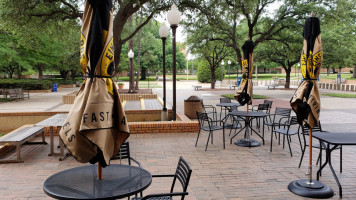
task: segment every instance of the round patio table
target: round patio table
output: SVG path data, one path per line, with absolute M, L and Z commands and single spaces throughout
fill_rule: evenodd
M 232 139 L 241 132 L 242 132 L 243 129 L 245 129 L 245 135 L 243 139 L 237 140 L 237 141 L 233 143 L 238 146 L 247 147 L 256 147 L 261 145 L 259 142 L 250 138 L 251 132 L 251 131 L 255 132 L 262 140 L 264 145 L 264 137 L 262 136 L 256 131 L 252 128 L 251 123 L 251 122 L 253 119 L 266 117 L 269 115 L 263 112 L 255 112 L 251 111 L 247 113 L 248 112 L 242 111 L 233 111 L 228 113 L 231 115 L 239 117 L 245 121 L 245 127 L 244 127 L 237 133 L 233 136 L 231 137 L 230 142 L 231 143 L 232 143 Z M 263 121 L 263 136 L 264 134 L 264 119 Z
M 43 188 L 45 193 L 50 196 L 57 199 L 117 199 L 130 196 L 139 193 L 148 187 L 152 181 L 152 175 L 146 170 L 138 167 L 127 165 L 112 164 L 103 169 L 103 180 L 97 180 L 97 165 L 91 165 L 69 169 L 56 173 L 45 180 Z

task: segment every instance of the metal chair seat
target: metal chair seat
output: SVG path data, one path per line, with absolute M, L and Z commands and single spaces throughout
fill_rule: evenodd
M 207 126 L 203 126 L 201 129 L 205 131 L 208 131 L 221 130 L 223 129 L 223 127 L 219 127 L 219 126 L 212 125 L 211 127 Z
M 293 131 L 289 130 L 288 132 L 288 129 L 282 128 L 280 129 L 275 130 L 276 133 L 287 135 L 294 135 L 298 133 L 298 131 Z
M 154 197 L 147 199 L 150 200 L 172 200 L 172 198 L 168 196 L 166 197 Z M 143 198 L 139 197 L 134 197 L 136 198 L 132 198 L 132 200 L 140 200 Z

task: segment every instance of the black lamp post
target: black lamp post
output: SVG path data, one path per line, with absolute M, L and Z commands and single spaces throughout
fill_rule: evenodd
M 159 34 L 162 40 L 163 50 L 163 103 L 164 101 L 163 109 L 161 115 L 161 120 L 164 121 L 168 120 L 168 115 L 166 105 L 166 77 L 165 60 L 165 46 L 166 38 L 168 37 L 169 33 L 169 28 L 165 25 L 167 24 L 163 23 L 162 24 L 159 30 Z
M 127 92 L 131 93 L 135 92 L 133 91 L 134 85 L 134 74 L 133 63 L 134 51 L 133 53 L 132 49 L 130 49 L 128 54 L 130 67 L 130 76 L 129 91 Z
M 172 34 L 173 52 L 173 110 L 172 108 L 173 112 L 172 120 L 175 121 L 176 119 L 176 30 L 181 19 L 181 14 L 175 4 L 174 4 L 171 6 L 171 10 L 168 11 L 167 16 L 168 21 L 171 26 L 172 30 Z

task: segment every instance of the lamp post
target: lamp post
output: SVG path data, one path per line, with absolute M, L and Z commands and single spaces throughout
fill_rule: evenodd
M 163 50 L 163 99 L 164 103 L 162 112 L 161 113 L 161 119 L 162 121 L 166 121 L 168 119 L 168 115 L 166 105 L 166 77 L 165 60 L 165 46 L 166 38 L 168 37 L 169 33 L 169 28 L 165 25 L 167 24 L 163 23 L 162 24 L 159 30 L 159 34 L 162 40 Z
M 172 120 L 175 121 L 176 119 L 176 30 L 181 19 L 181 14 L 175 4 L 174 3 L 171 7 L 171 11 L 170 9 L 167 13 L 167 18 L 170 25 L 172 29 L 172 34 L 173 52 L 173 110 L 172 108 L 173 112 Z
M 229 70 L 229 84 L 231 89 L 231 85 L 230 74 L 230 68 L 231 62 L 232 61 L 228 60 Z
M 134 74 L 133 63 L 134 51 L 133 53 L 132 49 L 130 49 L 128 54 L 130 66 L 130 76 L 129 91 L 127 92 L 132 93 L 133 93 L 134 83 Z
M 221 80 L 222 83 L 223 79 L 223 72 L 224 60 L 222 60 L 221 65 L 222 65 L 221 70 L 221 75 L 222 73 Z

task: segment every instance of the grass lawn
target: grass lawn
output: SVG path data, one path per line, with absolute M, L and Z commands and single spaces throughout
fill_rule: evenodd
M 4 133 L 0 133 L 0 137 L 4 136 L 6 134 Z
M 337 78 L 337 74 L 329 74 L 329 75 L 328 77 L 326 73 L 324 74 L 325 73 L 319 75 L 319 77 L 323 79 L 335 79 Z M 341 78 L 345 78 L 347 80 L 356 80 L 356 78 L 352 78 L 352 74 L 350 73 L 346 73 L 348 74 L 341 74 Z
M 338 93 L 324 93 L 321 95 L 333 97 L 346 98 L 356 98 L 356 94 L 352 94 Z
M 253 94 L 253 99 L 268 99 L 269 97 L 262 95 Z M 223 94 L 220 96 L 232 99 L 236 99 L 234 98 L 235 94 Z

